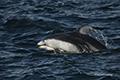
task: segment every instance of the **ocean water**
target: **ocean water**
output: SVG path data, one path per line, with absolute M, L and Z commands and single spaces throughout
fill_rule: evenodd
M 120 80 L 120 0 L 65 0 L 0 0 L 0 80 Z M 83 25 L 89 25 L 91 26 L 98 31 L 101 32 L 100 37 L 101 35 L 105 42 L 105 45 L 110 49 L 103 51 L 91 53 L 74 54 L 76 53 L 68 54 L 70 53 L 64 54 L 65 53 L 59 54 L 55 54 L 54 52 L 36 48 L 35 47 L 38 42 L 44 38 L 53 34 L 69 32 L 71 32 Z

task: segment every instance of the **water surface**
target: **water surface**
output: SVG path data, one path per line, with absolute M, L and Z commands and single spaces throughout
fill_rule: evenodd
M 94 1 L 96 0 L 39 0 L 22 0 L 18 1 L 12 0 L 1 0 L 0 5 L 0 79 L 3 80 L 81 80 L 119 80 L 120 78 L 120 42 L 120 1 L 116 0 L 113 1 L 109 0 L 103 0 L 105 1 L 100 0 Z M 107 39 L 108 46 L 106 46 L 111 48 L 108 50 L 92 53 L 74 54 L 76 53 L 70 54 L 54 54 L 53 52 L 41 49 L 35 48 L 36 44 L 41 40 L 44 38 L 53 34 L 68 32 L 71 32 L 83 25 L 89 25 L 93 27 L 95 29 L 102 32 L 102 33 Z

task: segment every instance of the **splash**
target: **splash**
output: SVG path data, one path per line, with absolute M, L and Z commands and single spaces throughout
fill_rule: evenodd
M 108 48 L 108 49 L 112 49 L 114 44 L 114 41 L 113 41 L 109 39 L 107 38 L 109 37 L 104 36 L 104 32 L 100 31 L 101 30 L 97 30 L 93 29 L 95 30 L 89 30 L 88 33 L 90 36 L 96 39 Z

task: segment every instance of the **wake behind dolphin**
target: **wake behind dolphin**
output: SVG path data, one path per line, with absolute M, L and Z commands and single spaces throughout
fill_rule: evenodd
M 56 53 L 87 53 L 99 51 L 107 49 L 105 46 L 95 39 L 87 34 L 87 31 L 90 30 L 94 30 L 91 26 L 85 25 L 86 26 L 82 26 L 80 27 L 76 30 L 70 33 L 65 33 L 52 35 L 47 37 L 39 42 L 36 47 L 38 48 L 42 48 L 47 50 L 51 50 L 55 52 Z

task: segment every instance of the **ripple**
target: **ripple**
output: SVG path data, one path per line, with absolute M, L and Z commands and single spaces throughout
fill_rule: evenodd
M 44 1 L 46 0 L 38 1 L 40 0 L 28 1 L 29 0 L 23 1 L 25 0 L 19 1 L 8 1 L 2 0 L 0 4 L 0 38 L 1 36 L 0 43 L 0 77 L 1 80 L 7 79 L 10 80 L 31 80 L 29 79 L 37 80 L 35 79 L 42 80 L 40 79 L 45 80 L 56 79 L 60 80 L 79 79 L 85 79 L 85 80 L 89 79 L 93 80 L 93 79 L 97 80 L 110 79 L 120 79 L 119 74 L 119 61 L 120 61 L 119 57 L 120 57 L 119 53 L 120 53 L 119 47 L 120 41 L 119 43 L 120 36 L 119 38 L 120 30 L 119 25 L 120 25 L 119 21 L 120 21 L 119 1 L 115 0 L 116 1 L 87 1 L 89 0 L 82 1 L 74 0 L 54 1 L 50 0 Z M 109 50 L 87 54 L 54 54 L 53 52 L 45 50 L 35 48 L 36 44 L 41 40 L 47 36 L 54 34 L 73 31 L 77 28 L 82 25 L 86 25 L 86 24 L 90 25 L 97 30 L 98 30 L 102 31 L 105 36 L 114 43 L 113 47 Z

